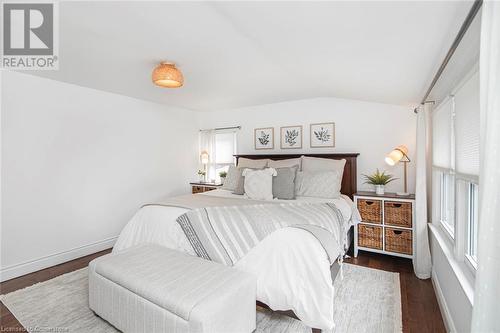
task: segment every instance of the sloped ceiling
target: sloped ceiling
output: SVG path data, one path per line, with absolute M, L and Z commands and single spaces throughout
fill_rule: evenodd
M 472 4 L 466 1 L 440 1 L 293 2 L 88 2 L 60 2 L 60 71 L 38 71 L 31 74 L 151 101 L 203 111 L 209 111 L 316 97 L 337 97 L 394 104 L 409 105 L 419 102 Z M 151 71 L 162 59 L 176 62 L 185 75 L 185 86 L 179 89 L 167 89 L 154 86 L 151 82 Z

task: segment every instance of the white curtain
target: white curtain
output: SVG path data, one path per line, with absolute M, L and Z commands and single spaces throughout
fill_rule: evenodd
M 429 173 L 428 162 L 430 154 L 429 149 L 430 145 L 429 120 L 432 104 L 427 103 L 419 108 L 417 118 L 417 128 L 416 139 L 417 143 L 416 152 L 416 205 L 415 210 L 416 214 L 415 229 L 415 250 L 413 264 L 415 273 L 418 278 L 423 279 L 431 278 L 431 259 L 428 240 L 427 187 Z
M 481 143 L 480 152 L 481 159 L 480 174 L 480 205 L 478 251 L 478 265 L 475 284 L 475 294 L 471 332 L 500 332 L 500 224 L 500 2 L 492 1 L 484 1 L 482 11 L 481 43 L 480 56 L 480 139 Z
M 199 153 L 200 157 L 199 161 L 201 170 L 206 167 L 201 163 L 201 153 L 205 150 L 209 155 L 209 162 L 206 166 L 207 173 L 206 178 L 208 180 L 215 179 L 215 169 L 216 147 L 216 130 L 201 130 L 199 136 Z

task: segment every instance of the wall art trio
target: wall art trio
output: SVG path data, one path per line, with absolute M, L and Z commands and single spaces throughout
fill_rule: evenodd
M 327 123 L 320 123 L 310 124 L 310 148 L 331 148 L 335 147 L 335 123 L 331 122 Z M 280 127 L 280 149 L 301 149 L 303 145 L 303 125 L 297 125 L 295 126 L 288 126 Z M 254 146 L 256 150 L 274 149 L 274 127 L 268 127 L 266 128 L 258 128 L 254 129 Z

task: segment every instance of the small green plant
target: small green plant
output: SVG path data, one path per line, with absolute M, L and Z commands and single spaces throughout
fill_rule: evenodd
M 385 185 L 392 181 L 396 180 L 398 178 L 395 178 L 391 175 L 386 173 L 385 171 L 381 172 L 377 168 L 376 172 L 371 175 L 363 175 L 366 181 L 365 182 L 366 184 L 377 185 Z
M 205 174 L 207 173 L 203 170 L 198 170 L 198 175 L 203 176 L 207 175 Z
M 225 171 L 221 171 L 220 173 L 219 171 L 219 175 L 221 178 L 225 178 L 227 176 L 227 172 Z

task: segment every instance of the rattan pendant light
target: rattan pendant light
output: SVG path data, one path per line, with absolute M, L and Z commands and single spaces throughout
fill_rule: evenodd
M 170 88 L 177 88 L 182 86 L 184 82 L 183 76 L 179 69 L 176 67 L 174 63 L 166 62 L 162 62 L 154 69 L 152 75 L 152 79 L 153 83 L 161 87 Z

